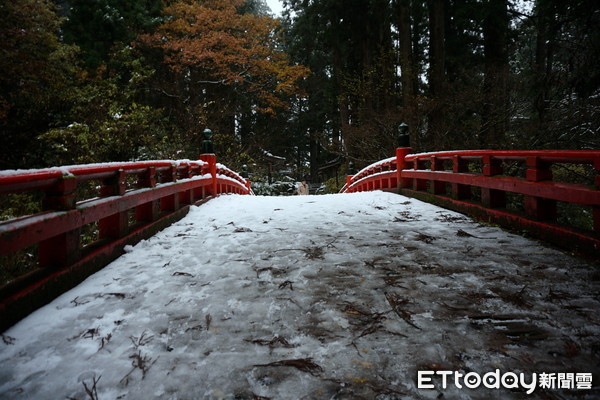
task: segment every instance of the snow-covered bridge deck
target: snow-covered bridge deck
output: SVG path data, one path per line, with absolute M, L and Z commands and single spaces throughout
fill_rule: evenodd
M 592 389 L 536 389 L 531 398 L 598 398 L 600 336 L 598 268 L 590 263 L 497 228 L 479 224 L 459 214 L 395 194 L 372 192 L 323 196 L 282 197 L 222 196 L 194 209 L 185 218 L 146 241 L 127 249 L 127 254 L 4 333 L 0 345 L 0 398 L 5 399 L 276 399 L 390 399 L 451 398 L 498 399 L 525 398 L 524 389 L 457 388 L 452 378 L 444 390 L 441 376 L 432 377 L 435 389 L 417 389 L 417 371 L 506 372 L 524 372 L 529 384 L 532 373 L 584 373 L 593 373 Z

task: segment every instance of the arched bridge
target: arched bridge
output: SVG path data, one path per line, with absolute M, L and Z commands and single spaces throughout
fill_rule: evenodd
M 363 398 L 388 399 L 471 398 L 502 399 L 541 398 L 598 398 L 600 346 L 598 247 L 600 151 L 515 152 L 474 151 L 413 154 L 404 147 L 394 157 L 376 163 L 349 177 L 341 194 L 321 196 L 254 197 L 245 178 L 217 163 L 215 155 L 203 155 L 199 161 L 163 161 L 105 164 L 0 173 L 0 192 L 42 191 L 44 212 L 0 223 L 0 247 L 3 258 L 37 246 L 38 268 L 3 285 L 2 291 L 2 342 L 0 346 L 0 399 L 47 398 L 49 392 L 61 398 L 92 399 L 177 399 L 181 398 L 232 399 Z M 575 164 L 582 175 L 592 173 L 595 185 L 558 182 L 557 166 Z M 516 228 L 584 255 L 579 257 L 514 233 Z M 571 226 L 560 214 L 571 210 L 576 207 L 587 222 Z M 81 231 L 91 224 L 97 227 L 98 237 L 82 241 Z M 498 228 L 496 224 L 510 225 L 511 233 Z

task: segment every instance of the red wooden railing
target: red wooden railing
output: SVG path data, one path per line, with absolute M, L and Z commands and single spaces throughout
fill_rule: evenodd
M 490 150 L 450 151 L 433 153 L 411 154 L 411 148 L 398 148 L 394 157 L 371 164 L 353 176 L 348 176 L 347 181 L 341 192 L 356 192 L 378 190 L 394 191 L 464 213 L 479 219 L 509 227 L 523 229 L 538 237 L 561 246 L 598 256 L 600 252 L 600 151 L 494 151 Z M 595 172 L 594 182 L 591 186 L 553 181 L 552 166 L 556 164 L 575 164 L 591 166 Z M 563 222 L 557 223 L 557 201 L 591 208 L 590 216 L 592 228 L 588 230 L 579 228 Z M 524 177 L 504 176 L 503 163 L 515 163 L 525 171 Z M 510 194 L 520 195 L 522 212 L 507 209 L 507 199 Z M 473 188 L 478 188 L 479 193 L 475 197 Z
M 32 246 L 37 246 L 37 269 L 0 286 L 0 331 L 53 298 L 76 285 L 92 273 L 98 270 L 120 255 L 127 244 L 134 244 L 183 217 L 192 205 L 197 205 L 217 195 L 226 193 L 253 194 L 249 182 L 216 161 L 215 154 L 202 154 L 199 161 L 153 161 L 84 165 L 36 170 L 0 171 L 0 194 L 39 191 L 43 192 L 42 213 L 15 218 L 0 223 L 0 256 L 5 256 Z M 77 199 L 77 187 L 88 181 L 98 182 L 96 198 Z M 81 229 L 88 224 L 97 224 L 97 239 L 83 247 L 81 241 Z

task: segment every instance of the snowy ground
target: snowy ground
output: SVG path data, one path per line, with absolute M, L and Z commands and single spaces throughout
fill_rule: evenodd
M 192 210 L 186 218 L 136 246 L 106 268 L 4 333 L 0 345 L 0 399 L 222 399 L 522 399 L 599 398 L 600 328 L 598 266 L 493 227 L 478 224 L 461 215 L 394 194 L 378 192 L 340 195 L 280 197 L 223 196 Z M 520 389 L 457 388 L 452 381 L 444 390 L 440 376 L 433 379 L 434 389 L 417 389 L 417 370 L 452 371 L 486 373 L 497 369 L 502 373 L 538 373 L 593 373 L 593 389 L 538 389 L 529 397 Z

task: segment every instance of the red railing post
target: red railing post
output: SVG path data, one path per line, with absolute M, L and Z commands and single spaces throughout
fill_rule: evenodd
M 352 180 L 354 176 L 352 175 L 347 175 L 346 178 L 346 187 L 349 188 L 350 188 L 350 186 L 352 182 Z M 351 190 L 347 190 L 350 192 L 351 192 Z
M 411 180 L 409 179 L 402 178 L 402 170 L 406 169 L 406 163 L 405 158 L 407 155 L 412 153 L 412 148 L 408 147 L 402 147 L 396 149 L 396 155 L 397 177 L 397 181 L 398 189 L 409 188 Z
M 160 200 L 154 200 L 140 205 L 136 207 L 136 221 L 154 221 L 159 218 L 160 210 Z M 156 172 L 155 167 L 152 166 L 147 168 L 147 170 L 138 176 L 138 180 L 137 184 L 138 188 L 152 188 L 156 186 Z
M 217 196 L 219 192 L 218 191 L 217 171 L 216 160 L 216 155 L 213 154 L 212 160 L 209 165 L 209 170 L 212 177 L 212 190 L 213 196 Z
M 76 195 L 77 181 L 75 176 L 69 175 L 63 175 L 56 184 L 45 191 L 42 206 L 44 210 L 64 211 L 74 209 L 76 205 Z
M 524 197 L 524 207 L 527 214 L 533 218 L 539 220 L 546 220 L 555 221 L 557 216 L 556 202 L 557 201 L 534 196 L 526 195 Z M 552 180 L 552 173 L 550 169 L 550 164 L 542 161 L 539 157 L 534 156 L 526 157 L 526 163 L 527 167 L 526 174 L 526 180 L 534 182 L 538 182 L 546 180 Z
M 378 176 L 374 179 L 373 184 L 373 188 L 374 190 L 381 189 L 382 187 L 382 182 L 381 177 Z M 376 166 L 373 171 L 373 174 L 378 174 L 383 171 L 382 170 L 381 166 Z
M 217 189 L 217 176 L 216 155 L 214 154 L 201 154 L 199 159 L 207 163 L 208 163 L 208 170 L 211 175 L 212 179 L 210 192 L 212 196 L 216 196 L 218 192 Z
M 457 200 L 466 199 L 471 199 L 471 189 L 469 185 L 467 185 L 456 183 L 451 183 L 452 197 Z M 464 159 L 457 155 L 452 156 L 453 164 L 453 173 L 463 173 L 468 172 L 468 162 Z
M 114 176 L 103 180 L 100 189 L 100 197 L 121 196 L 125 194 L 126 190 L 126 175 L 124 169 L 119 169 L 115 172 Z
M 446 195 L 446 183 L 442 181 L 432 180 L 430 182 L 430 189 L 432 194 L 437 195 Z M 435 156 L 430 156 L 430 167 L 431 171 L 444 171 L 444 165 L 442 160 Z
M 81 238 L 80 236 L 81 228 L 77 228 L 47 239 L 40 242 L 38 248 L 39 259 L 39 267 L 61 267 L 66 266 L 78 260 L 81 254 Z M 75 176 L 69 175 L 63 175 L 57 183 L 46 191 L 43 201 L 43 209 L 46 211 L 65 211 L 75 209 L 76 205 L 76 193 L 77 181 Z
M 596 234 L 600 234 L 600 205 L 595 205 L 592 207 L 593 221 L 593 229 Z M 594 169 L 596 174 L 595 177 L 595 189 L 600 191 L 600 157 L 594 158 Z
M 81 229 L 77 228 L 40 242 L 39 245 L 39 267 L 63 267 L 75 262 L 80 258 L 81 250 L 80 246 L 81 240 Z
M 175 193 L 160 200 L 160 211 L 176 211 L 179 207 L 179 193 Z M 177 169 L 175 165 L 173 165 L 161 175 L 161 183 L 173 182 L 177 182 Z
M 413 190 L 418 191 L 426 191 L 427 189 L 427 180 L 423 179 L 413 179 Z M 421 158 L 416 157 L 414 160 L 413 165 L 413 170 L 421 170 L 425 169 L 425 162 L 426 161 Z
M 186 190 L 179 193 L 179 204 L 186 205 L 193 204 L 195 200 L 194 197 L 194 189 L 189 189 L 191 190 Z M 188 165 L 184 166 L 177 169 L 177 179 L 187 179 L 192 177 L 192 168 Z
M 506 207 L 506 192 L 488 188 L 481 188 L 481 200 L 483 205 L 488 208 L 502 208 Z M 483 176 L 488 176 L 501 175 L 503 172 L 501 161 L 489 155 L 485 155 L 482 157 L 483 165 L 483 171 L 482 169 Z
M 122 211 L 101 219 L 98 221 L 99 237 L 100 239 L 109 238 L 120 238 L 124 236 L 128 233 L 128 215 L 127 211 Z M 126 191 L 126 175 L 124 169 L 118 169 L 113 177 L 103 180 L 100 189 L 100 197 L 120 196 L 124 195 Z

